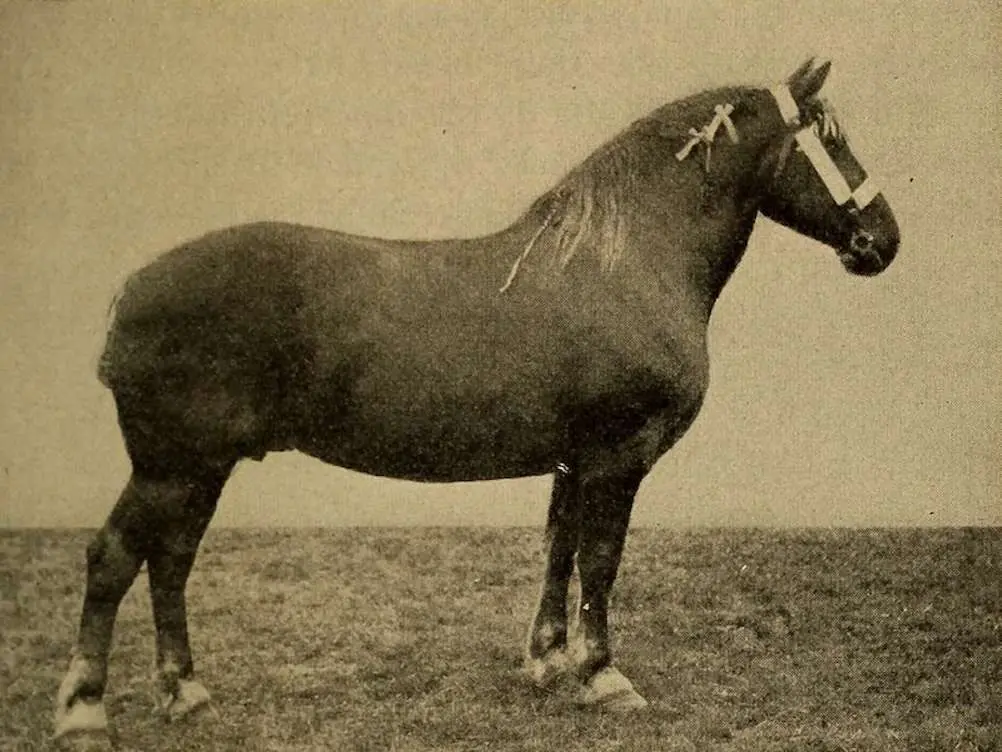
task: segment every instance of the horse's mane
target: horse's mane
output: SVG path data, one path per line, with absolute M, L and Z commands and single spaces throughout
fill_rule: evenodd
M 823 141 L 830 141 L 836 143 L 844 143 L 848 140 L 844 127 L 841 123 L 833 106 L 829 100 L 819 97 L 815 97 L 807 103 L 806 109 L 807 121 L 816 129 L 819 136 Z
M 670 103 L 635 121 L 618 135 L 600 147 L 533 203 L 525 216 L 534 218 L 539 224 L 512 269 L 504 288 L 511 284 L 521 262 L 537 244 L 542 234 L 548 230 L 554 233 L 552 242 L 538 243 L 544 264 L 561 270 L 584 248 L 596 253 L 599 269 L 610 271 L 624 254 L 629 208 L 635 194 L 637 174 L 650 162 L 650 136 L 683 145 L 691 128 L 703 125 L 716 103 L 734 102 L 748 94 L 748 88 L 726 87 L 698 93 Z
M 641 155 L 635 125 L 598 149 L 535 202 L 533 210 L 544 215 L 540 230 L 553 229 L 556 235 L 549 248 L 561 268 L 566 266 L 582 246 L 593 246 L 598 255 L 602 270 L 610 270 L 620 258 L 624 249 L 626 225 L 625 207 L 632 196 Z

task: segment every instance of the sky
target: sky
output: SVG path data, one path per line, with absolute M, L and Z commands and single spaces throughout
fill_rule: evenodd
M 507 225 L 570 168 L 628 123 L 666 102 L 715 85 L 774 83 L 812 54 L 834 62 L 826 87 L 862 163 L 881 185 L 902 229 L 899 259 L 879 278 L 846 275 L 831 250 L 760 217 L 744 260 L 717 305 L 711 325 L 711 388 L 702 413 L 686 437 L 657 465 L 638 493 L 634 524 L 673 526 L 885 526 L 1002 524 L 1002 329 L 1000 70 L 1002 10 L 993 2 L 630 2 L 364 2 L 0 1 L 0 526 L 100 526 L 129 473 L 110 394 L 94 378 L 112 296 L 129 274 L 174 244 L 218 227 L 259 218 L 297 221 L 377 236 L 423 238 L 478 235 Z M 549 488 L 548 478 L 432 486 L 364 477 L 292 453 L 240 465 L 223 494 L 216 525 L 543 525 Z

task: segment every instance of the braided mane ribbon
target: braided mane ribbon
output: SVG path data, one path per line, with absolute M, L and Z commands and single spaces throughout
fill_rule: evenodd
M 702 143 L 706 145 L 705 162 L 705 170 L 709 171 L 711 148 L 717 132 L 722 124 L 725 129 L 729 138 L 732 143 L 738 143 L 739 137 L 737 130 L 729 115 L 735 110 L 731 103 L 716 105 L 714 109 L 715 113 L 710 122 L 700 130 L 693 128 L 689 129 L 690 140 L 675 155 L 678 161 L 684 161 L 696 146 Z

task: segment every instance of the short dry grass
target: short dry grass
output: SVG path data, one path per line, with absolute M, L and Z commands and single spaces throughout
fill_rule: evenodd
M 649 711 L 626 718 L 577 709 L 570 689 L 544 694 L 528 686 L 517 673 L 524 633 L 542 565 L 539 531 L 518 529 L 341 529 L 281 531 L 210 531 L 189 586 L 189 608 L 197 670 L 216 698 L 212 710 L 170 727 L 151 717 L 152 625 L 144 576 L 123 602 L 111 664 L 108 708 L 122 748 L 142 750 L 589 750 L 796 750 L 965 751 L 1002 749 L 1002 531 L 995 529 L 896 531 L 632 531 L 615 595 L 614 631 L 619 665 L 651 702 Z M 66 664 L 81 601 L 86 531 L 0 532 L 0 748 L 13 751 L 49 748 L 51 701 Z

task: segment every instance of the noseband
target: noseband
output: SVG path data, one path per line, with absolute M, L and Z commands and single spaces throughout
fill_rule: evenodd
M 850 188 L 848 182 L 825 148 L 812 124 L 805 126 L 801 124 L 800 109 L 786 85 L 781 84 L 769 89 L 787 126 L 797 126 L 796 130 L 789 134 L 784 142 L 774 175 L 774 179 L 781 173 L 794 140 L 799 150 L 803 152 L 828 190 L 831 196 L 838 206 L 843 206 L 851 201 L 850 212 L 857 213 L 865 208 L 881 192 L 875 182 L 868 177 L 854 190 Z

